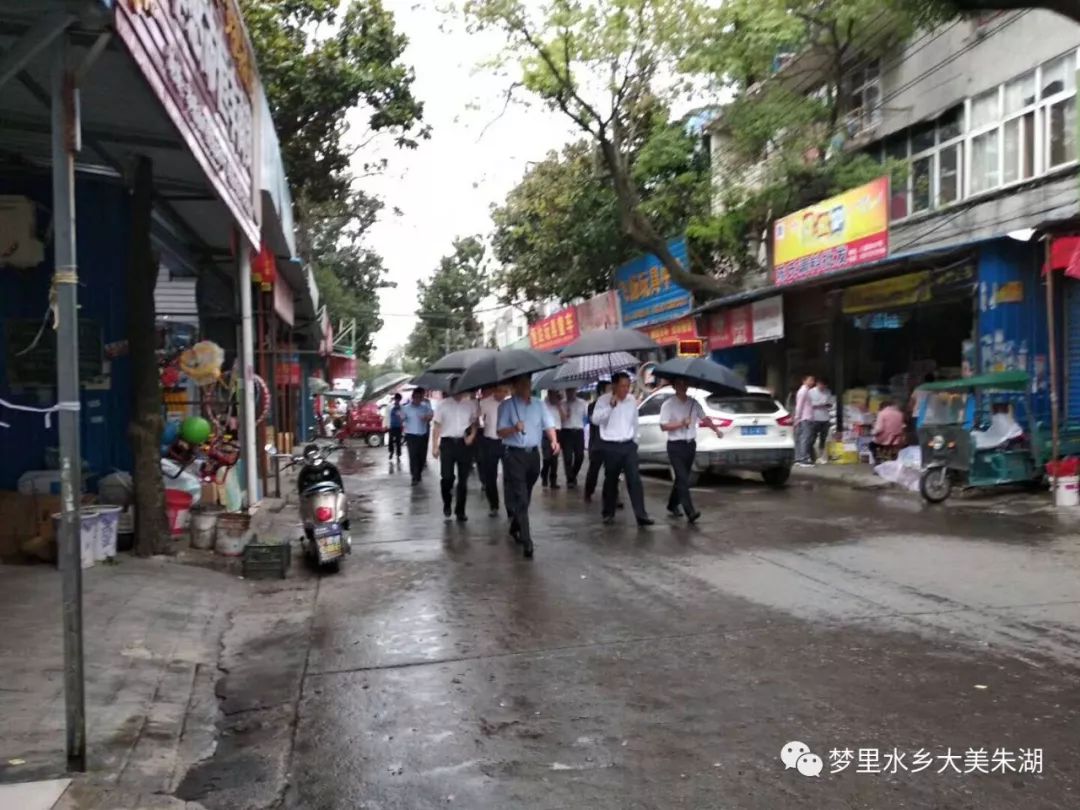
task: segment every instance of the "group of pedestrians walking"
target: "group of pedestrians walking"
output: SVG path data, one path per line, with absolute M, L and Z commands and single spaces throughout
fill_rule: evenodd
M 529 510 L 537 479 L 549 490 L 559 489 L 559 462 L 561 458 L 567 489 L 575 489 L 586 460 L 585 429 L 590 430 L 583 500 L 591 502 L 603 471 L 601 517 L 606 526 L 615 523 L 620 479 L 624 480 L 637 526 L 646 527 L 656 524 L 646 508 L 637 450 L 638 402 L 631 393 L 630 377 L 616 372 L 610 385 L 600 383 L 596 400 L 587 404 L 571 388 L 564 393 L 551 391 L 542 399 L 533 396 L 529 375 L 516 378 L 509 385 L 483 389 L 479 400 L 468 394 L 446 396 L 433 409 L 422 388 L 414 389 L 407 404 L 396 394 L 390 412 L 390 458 L 400 460 L 402 443 L 407 447 L 413 486 L 420 484 L 427 461 L 429 433 L 432 443 L 431 455 L 439 462 L 443 515 L 465 524 L 469 474 L 475 461 L 492 518 L 500 515 L 499 468 L 502 464 L 502 505 L 510 522 L 510 533 L 523 549 L 524 557 L 531 558 L 535 552 Z M 674 479 L 667 505 L 669 513 L 695 523 L 701 514 L 693 505 L 689 484 L 694 461 L 698 424 L 707 421 L 699 403 L 689 395 L 686 383 L 675 382 L 675 395 L 663 403 L 660 428 L 668 434 L 668 452 Z

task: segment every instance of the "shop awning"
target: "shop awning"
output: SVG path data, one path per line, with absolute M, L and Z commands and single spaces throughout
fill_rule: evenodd
M 1047 263 L 1042 272 L 1053 271 L 1063 271 L 1066 276 L 1074 278 L 1080 278 L 1080 236 L 1064 236 L 1051 239 L 1050 254 Z

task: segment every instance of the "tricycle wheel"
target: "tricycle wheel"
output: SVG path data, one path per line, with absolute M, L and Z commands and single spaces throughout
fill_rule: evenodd
M 366 443 L 369 447 L 376 448 L 383 445 L 383 435 L 380 433 L 371 433 L 365 439 Z
M 922 474 L 920 480 L 920 493 L 928 503 L 940 503 L 946 500 L 951 494 L 952 482 L 946 467 L 935 467 L 925 470 Z

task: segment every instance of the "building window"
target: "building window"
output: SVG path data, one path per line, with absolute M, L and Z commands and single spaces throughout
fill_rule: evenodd
M 1071 51 L 943 113 L 934 121 L 921 123 L 885 139 L 879 154 L 885 158 L 906 163 L 906 172 L 894 172 L 890 215 L 895 220 L 957 202 L 965 198 L 1028 180 L 1077 161 L 1076 51 Z
M 877 127 L 881 120 L 880 61 L 875 59 L 863 67 L 848 72 L 846 79 L 846 89 L 848 112 L 846 117 L 849 136 L 854 137 Z

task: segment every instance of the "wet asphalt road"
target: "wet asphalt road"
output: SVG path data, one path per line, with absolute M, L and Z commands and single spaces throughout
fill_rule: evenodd
M 1080 808 L 1080 543 L 1072 519 L 994 512 L 994 500 L 958 508 L 924 508 L 914 500 L 830 488 L 771 490 L 752 482 L 726 482 L 696 494 L 706 517 L 695 529 L 666 517 L 664 484 L 646 487 L 656 527 L 638 531 L 628 510 L 609 528 L 571 492 L 535 493 L 536 559 L 525 561 L 472 485 L 467 526 L 444 522 L 433 470 L 419 489 L 410 488 L 407 471 L 386 470 L 381 452 L 370 453 L 380 464 L 350 477 L 349 485 L 360 517 L 354 553 L 340 574 L 321 578 L 302 692 L 286 808 L 620 808 Z M 783 767 L 779 751 L 790 740 L 802 741 L 825 762 L 817 779 Z M 1018 773 L 1020 749 L 1042 749 L 1042 773 Z M 981 755 L 968 750 L 1013 754 L 1016 762 L 982 774 Z M 874 773 L 873 750 L 885 761 L 895 748 L 905 756 L 895 773 Z M 828 753 L 851 748 L 855 762 L 837 774 Z

